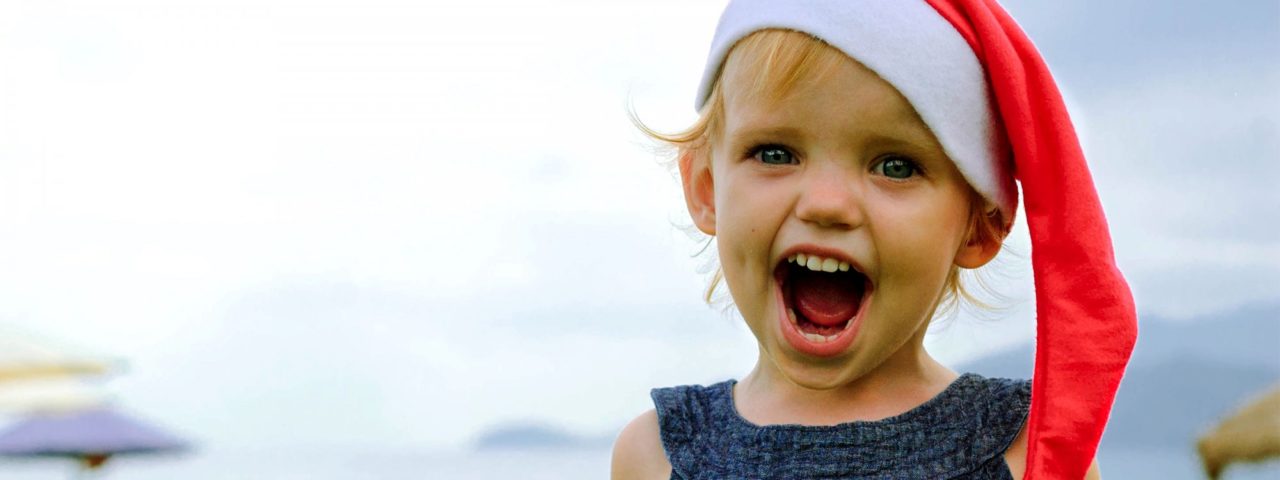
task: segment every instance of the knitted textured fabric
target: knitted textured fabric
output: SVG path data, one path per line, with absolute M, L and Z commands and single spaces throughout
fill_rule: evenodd
M 672 466 L 671 479 L 686 480 L 736 479 L 890 479 L 1013 480 L 1003 456 L 1027 420 L 1031 386 L 1029 381 L 986 377 L 968 372 L 955 379 L 942 393 L 905 413 L 873 421 L 858 421 L 826 426 L 784 425 L 755 425 L 738 415 L 733 401 L 733 380 L 709 386 L 684 386 L 655 389 L 651 392 L 658 418 L 662 445 Z
M 1074 129 L 1059 92 L 1042 57 L 1011 17 L 993 0 L 733 0 L 720 19 L 695 105 L 701 108 L 727 54 L 737 40 L 761 28 L 783 28 L 809 33 L 836 47 L 873 70 L 902 93 L 922 117 L 969 183 L 1012 219 L 1017 200 L 1013 177 L 1020 181 L 1030 235 L 1037 306 L 1037 345 L 1029 424 L 1027 478 L 1082 478 L 1095 454 L 1120 381 L 1136 340 L 1137 322 L 1133 298 L 1115 263 L 1106 221 Z

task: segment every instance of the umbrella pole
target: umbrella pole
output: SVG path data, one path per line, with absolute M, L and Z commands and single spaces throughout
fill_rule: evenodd
M 73 476 L 73 480 L 89 480 L 94 476 L 94 472 L 102 466 L 111 455 L 105 454 L 90 454 L 81 457 Z

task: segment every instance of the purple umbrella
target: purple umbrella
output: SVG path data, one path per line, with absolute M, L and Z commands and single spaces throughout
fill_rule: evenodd
M 34 415 L 17 423 L 0 434 L 0 455 L 24 457 L 47 456 L 78 458 L 87 470 L 97 469 L 112 455 L 122 454 L 176 452 L 188 449 L 189 445 L 183 440 L 136 420 L 113 411 L 102 408 L 69 413 Z

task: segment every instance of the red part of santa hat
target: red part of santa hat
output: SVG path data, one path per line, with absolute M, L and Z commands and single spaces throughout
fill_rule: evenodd
M 1018 200 L 1013 178 L 1021 182 L 1031 243 L 1037 306 L 1037 335 L 1025 478 L 1082 478 L 1093 459 L 1138 331 L 1132 294 L 1115 264 L 1107 224 L 1075 132 L 1059 92 L 1042 57 L 1011 17 L 993 0 L 733 0 L 720 19 L 695 105 L 700 111 L 728 52 L 739 39 L 764 28 L 783 28 L 808 33 L 843 51 L 894 85 L 915 108 L 970 184 L 1012 219 Z

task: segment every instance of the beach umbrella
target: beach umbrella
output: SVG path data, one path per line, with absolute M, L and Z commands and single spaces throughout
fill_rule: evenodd
M 1266 393 L 1254 398 L 1199 438 L 1197 445 L 1206 474 L 1211 479 L 1217 479 L 1225 468 L 1233 463 L 1259 462 L 1280 457 L 1280 384 Z
M 100 468 L 110 457 L 117 455 L 177 452 L 186 450 L 190 447 L 183 439 L 138 420 L 106 408 L 96 408 L 87 410 L 72 412 L 34 414 L 14 424 L 0 434 L 0 455 L 14 457 L 65 457 L 79 460 L 82 473 Z

